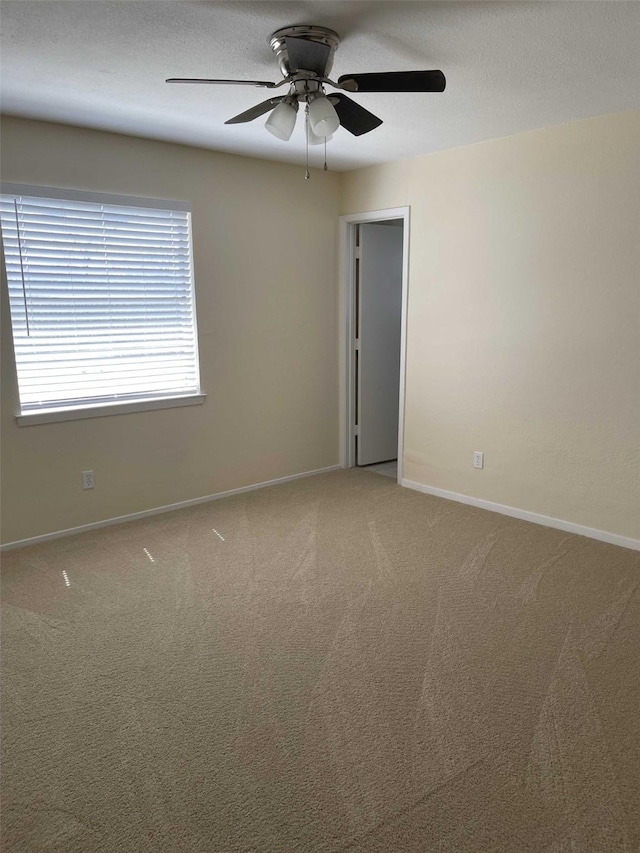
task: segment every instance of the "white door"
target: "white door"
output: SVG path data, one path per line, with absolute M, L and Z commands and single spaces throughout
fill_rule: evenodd
M 357 418 L 358 422 L 357 465 L 368 465 L 397 458 L 398 434 L 402 283 L 403 226 L 376 224 L 359 225 L 359 265 L 357 311 L 357 337 L 359 341 L 357 364 Z

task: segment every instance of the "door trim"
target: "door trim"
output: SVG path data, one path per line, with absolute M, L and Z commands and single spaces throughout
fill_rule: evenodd
M 355 337 L 355 230 L 357 225 L 396 219 L 403 219 L 402 299 L 401 324 L 398 441 L 398 483 L 403 479 L 404 425 L 408 291 L 409 257 L 409 234 L 410 206 L 400 207 L 339 216 L 339 250 L 340 272 L 339 278 L 340 290 L 339 382 L 340 404 L 339 408 L 340 440 L 340 466 L 345 469 L 356 465 L 354 434 L 355 408 L 355 361 L 354 357 Z

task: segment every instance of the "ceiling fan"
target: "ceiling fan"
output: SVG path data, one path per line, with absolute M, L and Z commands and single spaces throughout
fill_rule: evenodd
M 325 143 L 340 126 L 358 137 L 373 130 L 382 124 L 382 120 L 343 93 L 396 92 L 444 92 L 446 82 L 444 74 L 438 70 L 351 74 L 342 75 L 335 81 L 329 78 L 335 53 L 341 38 L 333 30 L 320 26 L 300 25 L 285 27 L 273 33 L 269 44 L 276 56 L 283 79 L 277 83 L 266 81 L 188 78 L 170 78 L 165 82 L 235 85 L 248 85 L 272 89 L 287 85 L 288 93 L 270 98 L 227 120 L 225 124 L 247 123 L 269 112 L 265 127 L 276 137 L 286 141 L 291 137 L 300 103 L 306 103 L 306 121 L 307 141 L 311 144 Z M 326 95 L 325 85 L 340 91 Z

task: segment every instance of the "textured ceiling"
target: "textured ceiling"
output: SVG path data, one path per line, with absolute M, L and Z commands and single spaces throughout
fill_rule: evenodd
M 442 68 L 449 82 L 444 94 L 361 94 L 355 99 L 384 119 L 382 127 L 359 139 L 340 129 L 328 146 L 329 168 L 344 169 L 410 157 L 586 117 L 640 107 L 640 3 L 634 2 L 387 2 L 195 2 L 164 0 L 4 0 L 2 7 L 2 110 L 6 113 L 191 144 L 214 149 L 298 163 L 304 160 L 302 121 L 287 144 L 265 132 L 263 117 L 250 124 L 225 126 L 224 120 L 269 96 L 268 90 L 248 87 L 172 86 L 163 83 L 167 76 L 233 77 L 277 80 L 281 77 L 267 41 L 273 30 L 291 24 L 321 24 L 337 30 L 342 39 L 334 62 L 333 79 L 344 73 Z M 312 148 L 312 161 L 317 164 L 322 152 Z

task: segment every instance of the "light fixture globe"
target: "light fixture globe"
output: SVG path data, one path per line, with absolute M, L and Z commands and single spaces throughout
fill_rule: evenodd
M 325 137 L 317 136 L 312 130 L 310 126 L 308 126 L 308 139 L 309 145 L 313 146 L 322 144 L 330 141 L 333 137 L 333 134 Z
M 297 102 L 281 101 L 271 112 L 265 123 L 266 129 L 274 136 L 284 141 L 288 141 L 292 134 L 295 125 L 297 112 Z M 292 104 L 295 103 L 295 108 Z
M 328 99 L 324 95 L 313 98 L 309 104 L 309 120 L 310 128 L 314 135 L 318 137 L 327 137 L 336 132 L 340 125 L 340 122 L 336 111 Z

